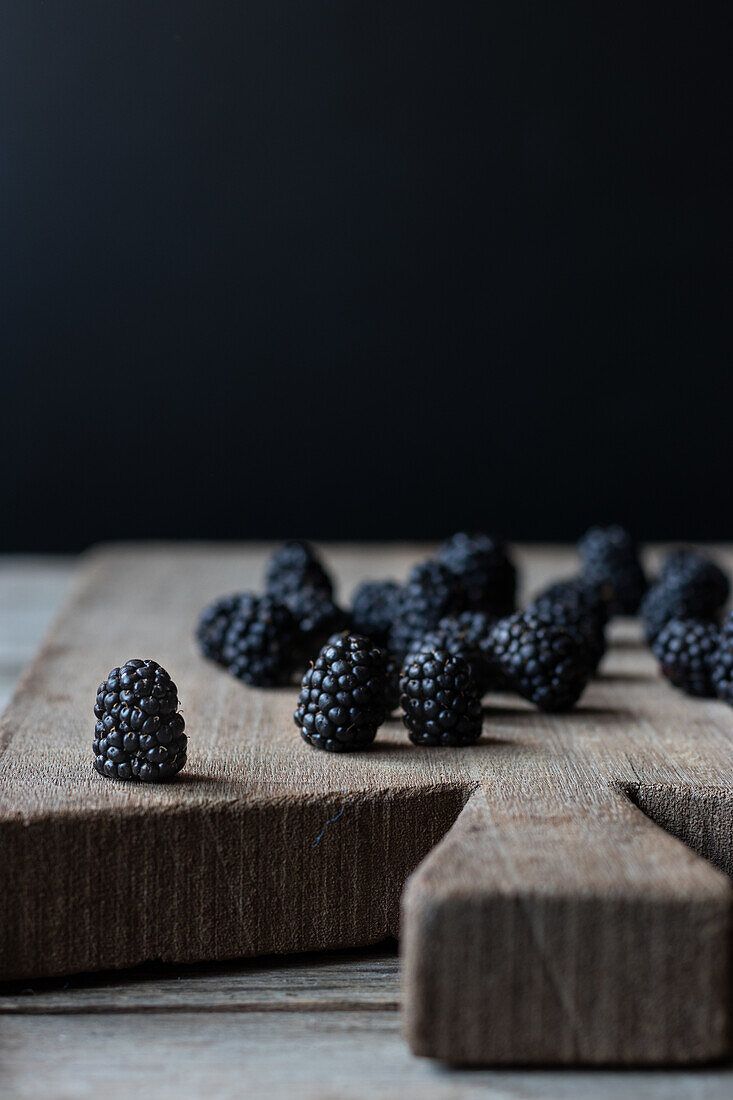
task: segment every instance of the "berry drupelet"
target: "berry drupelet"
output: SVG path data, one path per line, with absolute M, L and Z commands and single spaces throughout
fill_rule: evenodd
M 495 655 L 501 669 L 514 689 L 539 708 L 546 711 L 563 711 L 571 709 L 579 699 L 588 682 L 590 671 L 587 653 L 578 633 L 566 627 L 544 621 L 535 615 L 518 612 L 509 617 L 499 621 L 492 634 Z
M 292 540 L 279 547 L 272 555 L 267 563 L 265 575 L 265 589 L 267 594 L 284 603 L 286 597 L 293 595 L 304 589 L 313 589 L 321 591 L 330 597 L 333 593 L 332 581 L 311 544 L 304 540 Z
M 630 615 L 636 613 L 647 586 L 647 580 L 638 555 L 636 544 L 628 532 L 618 525 L 590 528 L 578 543 L 578 550 L 583 564 L 582 575 L 590 583 L 608 591 L 610 614 Z
M 365 748 L 374 740 L 378 729 L 388 716 L 387 654 L 367 638 L 347 633 L 329 639 L 313 665 L 304 675 L 294 719 L 304 740 L 315 747 L 334 752 L 354 751 Z
M 176 687 L 166 670 L 152 660 L 133 659 L 112 670 L 106 680 L 99 686 L 94 711 L 97 720 L 93 745 L 95 770 L 102 776 L 122 780 L 138 780 L 144 782 L 161 782 L 173 778 L 186 763 L 187 741 L 183 716 L 178 711 L 179 701 Z
M 359 585 L 355 590 L 352 598 L 351 613 L 353 628 L 355 632 L 370 638 L 380 645 L 387 643 L 395 612 L 395 603 L 399 587 L 392 579 L 382 581 L 367 581 Z
M 394 615 L 389 637 L 389 648 L 400 658 L 404 657 L 414 642 L 436 627 L 441 618 L 452 614 L 461 608 L 463 594 L 459 579 L 447 566 L 431 560 L 415 565 L 406 582 L 396 593 Z
M 221 650 L 221 661 L 232 675 L 244 682 L 256 686 L 272 686 L 285 682 L 293 669 L 297 631 L 297 625 L 287 606 L 270 597 L 242 593 L 229 619 Z
M 481 735 L 482 721 L 481 702 L 467 662 L 461 657 L 439 649 L 420 652 L 409 657 L 403 668 L 400 683 L 403 720 L 413 744 L 423 746 L 464 746 L 474 744 Z
M 709 697 L 715 694 L 712 675 L 714 659 L 718 650 L 719 636 L 718 628 L 713 624 L 690 619 L 671 619 L 664 625 L 655 638 L 652 648 L 663 674 L 673 685 L 694 696 Z
M 470 610 L 481 610 L 496 616 L 508 615 L 514 610 L 516 590 L 516 570 L 509 556 L 504 541 L 494 536 L 458 532 L 441 545 L 437 555 L 438 560 L 460 578 L 464 601 L 464 608 Z

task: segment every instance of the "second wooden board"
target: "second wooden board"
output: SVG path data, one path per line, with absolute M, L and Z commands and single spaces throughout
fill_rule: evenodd
M 719 703 L 688 701 L 657 678 L 652 660 L 627 628 L 575 713 L 544 717 L 512 696 L 488 696 L 483 741 L 464 751 L 412 748 L 399 721 L 389 722 L 370 752 L 334 758 L 302 744 L 292 721 L 295 689 L 250 690 L 199 658 L 192 637 L 200 607 L 218 594 L 258 585 L 265 554 L 261 549 L 155 548 L 103 550 L 90 557 L 75 594 L 6 712 L 2 736 L 0 828 L 3 850 L 0 959 L 3 977 L 26 977 L 132 965 L 156 958 L 179 962 L 372 943 L 398 932 L 400 893 L 409 875 L 402 918 L 406 1034 L 415 1052 L 456 1062 L 686 1062 L 721 1057 L 728 1049 L 729 932 L 732 892 L 728 878 L 669 833 L 674 833 L 725 868 L 731 868 L 733 712 Z M 189 767 L 176 783 L 159 789 L 105 781 L 90 769 L 95 687 L 111 667 L 133 656 L 155 657 L 178 682 L 191 740 Z M 341 549 L 331 557 L 344 591 L 366 575 L 403 575 L 416 551 Z M 568 555 L 538 552 L 523 556 L 530 588 L 570 569 Z

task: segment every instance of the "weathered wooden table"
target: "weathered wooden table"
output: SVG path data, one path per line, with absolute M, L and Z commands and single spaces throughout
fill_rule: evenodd
M 411 1056 L 398 1030 L 399 985 L 396 948 L 381 946 L 371 949 L 190 967 L 161 967 L 52 980 L 14 983 L 0 990 L 0 1095 L 66 1097 L 128 1095 L 136 1090 L 160 1096 L 241 1095 L 340 1097 L 423 1095 L 427 1097 L 495 1096 L 500 1097 L 728 1097 L 733 1094 L 733 1072 L 727 1067 L 689 1071 L 603 1072 L 452 1070 Z M 71 577 L 74 563 L 61 559 L 6 559 L 0 563 L 0 703 L 4 704 L 20 671 L 33 652 Z

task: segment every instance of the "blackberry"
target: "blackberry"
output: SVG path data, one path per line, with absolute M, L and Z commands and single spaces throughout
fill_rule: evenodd
M 218 663 L 222 662 L 222 650 L 227 629 L 231 619 L 240 599 L 240 593 L 220 598 L 205 608 L 200 617 L 196 631 L 196 636 L 200 650 L 203 656 Z
M 547 623 L 559 625 L 577 633 L 585 649 L 588 665 L 591 672 L 596 671 L 605 653 L 606 648 L 605 631 L 597 616 L 590 612 L 582 610 L 578 605 L 571 601 L 541 595 L 524 608 L 524 613 L 534 616 Z
M 660 664 L 662 673 L 673 685 L 694 696 L 709 697 L 715 694 L 712 676 L 714 657 L 718 648 L 719 632 L 715 625 L 690 619 L 671 619 L 665 624 L 656 637 L 652 649 Z
M 395 611 L 395 603 L 399 586 L 392 579 L 382 581 L 367 581 L 359 585 L 354 592 L 351 605 L 351 614 L 354 631 L 371 639 L 381 645 L 387 642 Z
M 606 528 L 596 527 L 590 528 L 577 544 L 583 565 L 582 575 L 586 580 L 602 589 L 606 586 L 609 592 L 609 614 L 635 614 L 647 587 L 647 580 L 633 539 L 621 526 L 615 525 Z
M 694 562 L 690 557 L 683 562 L 681 558 L 663 570 L 657 583 L 650 588 L 642 601 L 640 615 L 647 641 L 651 644 L 665 624 L 672 619 L 694 619 L 715 623 L 720 608 L 727 598 L 729 581 L 713 561 L 700 557 Z
M 391 715 L 399 707 L 400 701 L 400 680 L 401 664 L 398 658 L 389 651 L 386 651 L 386 707 L 387 715 Z
M 232 675 L 246 683 L 257 686 L 271 686 L 285 682 L 294 665 L 297 624 L 288 608 L 271 597 L 242 593 L 239 598 L 228 623 L 221 652 L 221 661 Z
M 535 600 L 548 600 L 565 604 L 570 608 L 579 612 L 593 616 L 600 626 L 604 627 L 608 620 L 608 598 L 610 594 L 608 587 L 599 587 L 580 575 L 557 581 L 545 587 L 535 596 Z
M 173 778 L 186 763 L 187 741 L 183 716 L 178 711 L 179 703 L 177 689 L 166 670 L 152 660 L 133 659 L 111 670 L 106 680 L 98 688 L 94 713 L 97 719 L 93 748 L 95 769 L 101 776 L 123 780 L 138 780 L 144 782 L 161 782 Z
M 292 540 L 279 547 L 271 556 L 266 566 L 265 579 L 265 589 L 268 594 L 281 602 L 304 589 L 316 589 L 331 597 L 333 593 L 332 581 L 311 544 L 304 540 Z
M 478 646 L 485 659 L 484 671 L 486 676 L 485 691 L 491 690 L 495 691 L 506 690 L 509 686 L 505 676 L 500 670 L 493 651 L 492 635 L 493 629 L 497 622 L 497 617 L 483 611 L 464 611 L 457 615 L 440 620 L 437 629 L 442 629 L 447 625 L 462 634 L 469 644 Z
M 718 698 L 733 706 L 733 611 L 726 618 L 720 633 L 718 646 L 711 660 L 711 680 L 714 691 Z
M 475 743 L 481 735 L 482 723 L 482 706 L 475 683 L 471 678 L 469 664 L 461 657 L 439 649 L 425 651 L 412 655 L 405 663 L 400 681 L 401 703 L 404 712 L 403 721 L 409 732 L 410 741 L 419 746 L 463 746 Z
M 395 596 L 394 615 L 389 637 L 389 649 L 401 659 L 405 656 L 412 643 L 437 626 L 440 619 L 461 609 L 462 591 L 459 580 L 451 570 L 438 562 L 426 561 L 415 566 L 409 575 L 406 584 L 399 589 Z
M 460 531 L 442 544 L 438 550 L 437 559 L 460 578 L 464 597 L 464 608 L 470 610 L 482 610 L 497 616 L 510 614 L 515 609 L 516 581 L 516 570 L 501 539 L 483 534 L 469 534 Z
M 339 752 L 363 749 L 373 741 L 379 727 L 387 717 L 387 700 L 386 653 L 366 637 L 346 633 L 329 639 L 313 665 L 304 675 L 294 719 L 304 740 L 315 747 L 328 751 Z
M 412 642 L 405 658 L 406 662 L 421 652 L 440 651 L 460 657 L 467 663 L 470 675 L 481 698 L 491 685 L 491 667 L 489 659 L 476 642 L 471 641 L 456 618 L 448 617 L 442 619 L 437 627 Z
M 547 711 L 568 711 L 579 699 L 588 682 L 590 671 L 584 646 L 577 633 L 563 626 L 546 622 L 531 614 L 519 612 L 499 621 L 492 634 L 494 652 L 501 668 L 514 689 L 541 709 Z
M 684 593 L 685 602 L 695 614 L 708 615 L 714 614 L 728 599 L 730 588 L 728 577 L 716 563 L 705 555 L 687 548 L 679 548 L 667 555 L 662 564 L 658 581 L 666 587 Z
M 292 614 L 298 628 L 296 646 L 299 656 L 307 660 L 318 652 L 327 638 L 335 632 L 339 632 L 346 628 L 348 621 L 348 616 L 323 590 L 306 588 L 285 597 L 284 602 Z

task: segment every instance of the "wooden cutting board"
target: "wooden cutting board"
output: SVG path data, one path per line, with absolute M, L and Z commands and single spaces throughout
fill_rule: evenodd
M 691 701 L 661 681 L 633 623 L 617 624 L 615 644 L 577 710 L 566 716 L 545 716 L 511 695 L 488 696 L 483 739 L 472 749 L 422 749 L 411 746 L 398 719 L 386 724 L 371 752 L 341 756 L 320 753 L 303 744 L 292 720 L 296 689 L 251 690 L 198 657 L 192 633 L 201 607 L 217 595 L 259 585 L 266 548 L 157 546 L 101 549 L 88 556 L 77 587 L 4 716 L 0 745 L 0 976 L 27 978 L 138 964 L 151 959 L 182 962 L 368 944 L 401 932 L 405 1033 L 415 1053 L 459 1063 L 684 1063 L 718 1058 L 730 1053 L 731 882 L 717 867 L 733 871 L 733 710 L 717 702 Z M 177 680 L 190 738 L 189 766 L 175 784 L 156 787 L 110 782 L 93 773 L 91 751 L 95 690 L 110 668 L 134 656 L 155 657 Z M 344 595 L 365 576 L 403 576 L 419 549 L 335 548 L 329 556 Z M 521 554 L 528 589 L 573 569 L 569 552 L 538 550 Z

